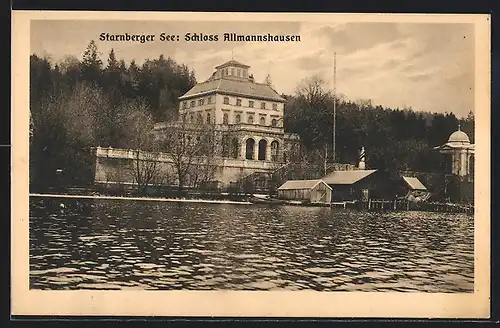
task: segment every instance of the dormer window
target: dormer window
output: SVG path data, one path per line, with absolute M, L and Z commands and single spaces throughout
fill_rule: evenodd
M 212 97 L 208 97 L 207 102 L 209 104 L 213 103 L 212 102 Z
M 254 101 L 249 101 L 249 107 L 252 108 L 254 107 Z
M 261 109 L 266 109 L 266 103 L 265 102 L 261 102 Z
M 198 104 L 200 106 L 202 106 L 204 103 L 204 99 L 199 99 Z
M 273 103 L 272 108 L 273 106 L 273 110 L 278 110 L 278 107 L 276 103 Z
M 229 97 L 224 97 L 224 104 L 229 104 Z
M 241 99 L 237 99 L 236 104 L 236 106 L 241 106 Z
M 183 103 L 183 107 L 184 109 L 187 108 L 187 101 L 184 101 Z
M 193 99 L 190 103 L 190 107 L 195 107 L 195 102 Z

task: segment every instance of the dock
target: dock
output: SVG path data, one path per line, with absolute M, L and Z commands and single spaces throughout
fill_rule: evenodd
M 373 211 L 426 211 L 433 212 L 456 213 L 461 213 L 474 214 L 474 205 L 467 205 L 450 203 L 428 202 L 412 202 L 404 199 L 390 200 L 378 200 L 370 199 L 367 201 L 338 201 L 329 203 L 331 208 L 353 209 Z

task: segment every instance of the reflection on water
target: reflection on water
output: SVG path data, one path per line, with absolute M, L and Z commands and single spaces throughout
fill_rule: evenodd
M 473 244 L 473 217 L 462 214 L 448 214 L 413 212 L 373 213 L 320 208 L 254 206 L 215 204 L 135 202 L 95 200 L 62 200 L 31 198 L 30 203 L 30 286 L 34 289 L 122 289 L 126 288 L 171 290 L 178 289 L 212 290 L 217 289 L 246 290 L 279 290 L 367 291 L 472 292 L 474 267 Z M 65 208 L 59 206 L 63 201 Z

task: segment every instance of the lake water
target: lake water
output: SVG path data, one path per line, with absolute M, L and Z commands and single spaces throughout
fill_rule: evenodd
M 30 198 L 30 289 L 108 289 L 215 290 L 220 289 L 245 290 L 389 291 L 452 292 L 473 292 L 474 273 L 473 234 L 474 221 L 472 215 L 412 212 L 371 213 L 339 209 L 286 206 L 268 206 L 108 200 Z

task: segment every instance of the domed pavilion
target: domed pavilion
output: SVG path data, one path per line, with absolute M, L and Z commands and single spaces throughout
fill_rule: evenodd
M 440 146 L 434 147 L 434 149 L 447 156 L 449 161 L 451 162 L 451 173 L 463 177 L 467 177 L 474 174 L 474 144 L 471 144 L 469 137 L 466 133 L 460 130 L 460 124 L 458 130 L 452 133 L 448 138 L 448 142 Z

